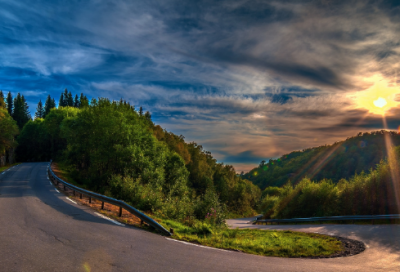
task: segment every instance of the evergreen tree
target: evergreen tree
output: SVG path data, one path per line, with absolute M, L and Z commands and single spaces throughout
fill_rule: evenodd
M 89 101 L 87 97 L 81 93 L 80 100 L 80 108 L 87 107 L 89 106 Z
M 2 91 L 1 89 L 0 91 L 0 108 L 2 108 L 6 109 L 6 106 L 3 92 Z
M 59 107 L 65 107 L 66 105 L 64 95 L 62 92 L 59 100 L 58 108 Z
M 143 111 L 142 106 L 140 106 L 139 111 L 139 115 L 142 116 L 143 115 Z
M 24 96 L 19 93 L 18 92 L 17 97 L 14 98 L 14 107 L 13 114 L 12 116 L 17 123 L 18 127 L 22 129 L 25 124 L 26 123 L 30 120 L 31 120 L 29 109 L 29 107 L 24 97 Z
M 74 107 L 79 108 L 80 108 L 80 101 L 78 96 L 76 93 L 74 101 Z
M 7 110 L 10 116 L 12 116 L 13 112 L 14 105 L 13 104 L 13 98 L 11 92 L 9 92 L 7 96 L 6 102 L 7 106 Z
M 71 92 L 68 92 L 67 99 L 67 106 L 72 107 L 74 107 L 74 100 Z M 65 94 L 64 95 L 65 97 Z
M 46 98 L 44 109 L 44 113 L 43 118 L 45 118 L 45 116 L 49 113 L 51 109 L 56 107 L 55 102 L 53 97 L 53 100 L 49 94 L 47 98 L 47 100 Z
M 40 100 L 37 107 L 35 115 L 35 119 L 38 118 L 44 118 L 45 114 L 45 109 L 43 107 L 41 100 Z

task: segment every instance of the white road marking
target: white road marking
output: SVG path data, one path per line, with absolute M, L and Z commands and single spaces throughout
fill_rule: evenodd
M 55 190 L 57 193 L 61 193 L 56 189 Z
M 125 226 L 125 225 L 119 222 L 105 216 L 96 212 L 94 212 L 95 214 L 102 218 L 112 222 L 113 223 L 121 226 Z
M 177 242 L 189 245 L 205 248 L 210 249 L 222 251 L 226 252 L 231 253 L 232 251 L 216 248 L 205 246 L 195 244 L 183 241 L 173 239 L 169 238 L 165 238 L 168 240 Z
M 67 197 L 66 199 L 74 203 L 75 204 L 76 204 L 78 203 L 74 201 Z

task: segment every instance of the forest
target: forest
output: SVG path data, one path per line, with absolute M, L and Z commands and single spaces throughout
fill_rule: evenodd
M 292 184 L 296 184 L 305 178 L 316 180 L 329 179 L 334 183 L 339 182 L 342 178 L 349 179 L 357 173 L 366 172 L 375 167 L 388 155 L 385 141 L 385 137 L 389 137 L 391 142 L 395 146 L 400 145 L 400 136 L 397 132 L 380 130 L 382 131 L 376 131 L 363 133 L 361 132 L 357 135 L 335 143 L 331 145 L 325 145 L 317 147 L 305 149 L 301 151 L 294 151 L 279 158 L 261 162 L 259 166 L 242 175 L 242 177 L 251 181 L 262 189 L 271 186 L 276 186 L 281 187 L 290 180 Z
M 83 94 L 74 96 L 67 89 L 61 94 L 57 108 L 55 99 L 48 96 L 44 105 L 39 100 L 33 121 L 30 116 L 29 109 L 24 97 L 19 94 L 13 99 L 10 92 L 6 98 L 1 92 L 1 114 L 0 125 L 10 123 L 5 136 L 2 131 L 0 153 L 15 147 L 16 159 L 20 162 L 48 161 L 52 159 L 66 166 L 74 181 L 85 188 L 123 200 L 141 210 L 152 213 L 159 217 L 181 220 L 191 216 L 203 221 L 212 210 L 216 222 L 222 223 L 227 216 L 247 216 L 255 214 L 261 195 L 261 190 L 250 182 L 238 176 L 232 166 L 219 163 L 200 145 L 193 142 L 187 143 L 182 135 L 178 136 L 153 123 L 150 112 L 143 112 L 142 106 L 137 110 L 126 101 L 112 101 L 106 98 L 90 99 Z

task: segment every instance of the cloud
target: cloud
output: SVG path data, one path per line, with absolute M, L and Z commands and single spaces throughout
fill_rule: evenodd
M 34 3 L 19 1 L 3 1 L 0 16 L 3 23 L 0 32 L 1 57 L 0 62 L 1 90 L 26 94 L 32 113 L 40 96 L 43 101 L 48 93 L 57 99 L 64 88 L 76 93 L 84 93 L 91 97 L 103 96 L 118 100 L 122 98 L 151 111 L 154 120 L 175 133 L 185 135 L 188 141 L 196 141 L 217 156 L 219 161 L 225 161 L 247 170 L 249 162 L 258 163 L 261 158 L 277 157 L 290 151 L 341 140 L 360 131 L 383 128 L 382 118 L 357 107 L 354 102 L 357 92 L 365 90 L 372 84 L 368 79 L 378 74 L 395 87 L 399 82 L 400 43 L 397 37 L 400 31 L 399 6 L 393 1 L 230 1 L 112 1 L 38 1 Z M 398 107 L 387 113 L 388 126 L 395 129 L 398 125 Z

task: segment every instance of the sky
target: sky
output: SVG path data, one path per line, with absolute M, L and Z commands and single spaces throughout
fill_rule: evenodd
M 61 92 L 66 88 L 74 94 L 84 93 L 89 97 L 106 97 L 117 100 L 122 98 L 151 112 L 153 121 L 178 135 L 184 135 L 186 141 L 200 144 L 221 162 L 233 165 L 237 171 L 248 171 L 258 165 L 261 161 L 279 157 L 292 151 L 332 143 L 363 132 L 385 129 L 397 130 L 400 124 L 400 92 L 398 76 L 400 53 L 400 1 L 238 1 L 234 0 L 206 1 L 118 1 L 89 0 L 85 1 L 30 1 L 0 0 L 0 89 L 15 95 L 19 92 L 26 96 L 32 115 L 40 98 L 43 103 L 48 93 L 58 101 Z

